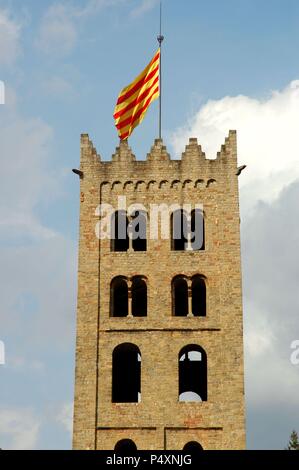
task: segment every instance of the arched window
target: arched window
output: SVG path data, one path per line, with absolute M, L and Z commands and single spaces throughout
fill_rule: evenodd
M 124 343 L 117 346 L 113 351 L 112 364 L 112 402 L 117 403 L 136 403 L 141 401 L 141 354 L 139 349 L 136 345 L 129 343 Z
M 135 317 L 143 317 L 147 316 L 147 286 L 146 281 L 143 277 L 139 276 L 134 276 L 132 282 L 132 315 Z
M 185 250 L 187 242 L 188 226 L 188 221 L 186 213 L 182 209 L 178 209 L 171 214 L 171 235 L 172 244 L 171 248 L 175 251 L 181 251 Z
M 173 315 L 175 316 L 188 316 L 188 286 L 186 278 L 182 276 L 178 276 L 173 279 L 172 284 L 172 293 Z
M 145 211 L 136 211 L 132 216 L 132 220 L 130 224 L 130 230 L 132 234 L 132 247 L 134 251 L 146 251 L 147 249 L 146 229 L 147 225 L 147 215 Z
M 192 314 L 195 316 L 206 316 L 206 285 L 205 280 L 203 276 L 197 275 L 192 278 Z
M 187 345 L 179 352 L 179 400 L 184 402 L 205 401 L 207 400 L 207 356 L 203 348 L 197 345 Z
M 119 441 L 118 441 L 115 446 L 114 449 L 115 452 L 124 455 L 130 455 L 135 452 L 137 451 L 137 447 L 135 443 L 130 439 L 123 439 Z
M 200 209 L 196 209 L 191 212 L 191 249 L 194 251 L 200 250 L 204 250 L 205 248 L 205 237 L 204 216 L 203 211 Z
M 126 317 L 128 314 L 128 287 L 126 277 L 118 276 L 111 281 L 110 292 L 110 316 L 115 317 Z
M 125 317 L 130 316 L 139 317 L 143 317 L 147 316 L 147 281 L 145 277 L 141 276 L 135 276 L 129 280 L 123 276 L 117 276 L 111 281 L 110 290 L 110 317 Z
M 199 443 L 195 441 L 189 441 L 191 442 L 186 443 L 184 447 L 183 446 L 183 451 L 190 453 L 194 453 L 198 451 L 202 451 L 203 449 L 203 448 L 200 443 Z
M 183 209 L 178 209 L 171 214 L 171 248 L 175 251 L 181 251 L 185 250 L 192 251 L 205 250 L 205 230 L 204 215 L 202 209 L 198 209 L 192 210 L 191 214 L 188 215 Z
M 191 278 L 182 275 L 178 275 L 172 281 L 172 314 L 175 316 L 206 316 L 206 284 L 204 276 L 200 275 L 196 275 Z
M 128 225 L 128 219 L 125 210 L 116 211 L 112 214 L 111 225 L 111 251 L 120 252 L 126 252 L 129 248 Z

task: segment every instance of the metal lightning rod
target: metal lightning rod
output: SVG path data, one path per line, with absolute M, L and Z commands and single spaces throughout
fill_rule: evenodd
M 164 37 L 162 34 L 162 1 L 160 1 L 160 30 L 159 34 L 157 38 L 159 44 L 160 52 L 160 56 L 159 77 L 159 139 L 161 139 L 161 133 L 162 113 L 162 47 L 162 43 L 164 39 Z

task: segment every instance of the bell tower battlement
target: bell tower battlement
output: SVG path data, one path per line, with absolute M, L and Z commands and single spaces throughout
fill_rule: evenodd
M 178 450 L 195 446 L 205 449 L 243 449 L 245 445 L 243 349 L 243 332 L 237 154 L 236 131 L 230 131 L 215 159 L 207 159 L 196 138 L 190 138 L 180 160 L 172 160 L 161 139 L 156 139 L 144 161 L 137 160 L 127 141 L 121 141 L 110 161 L 102 161 L 87 134 L 82 134 L 80 169 L 75 171 L 80 177 L 80 223 L 75 396 L 73 445 L 75 449 L 118 449 L 128 446 L 152 450 Z M 98 230 L 104 219 L 110 230 L 109 237 Z
M 121 141 L 112 157 L 112 161 L 103 161 L 97 152 L 87 134 L 81 134 L 81 158 L 80 169 L 87 178 L 99 178 L 102 180 L 128 176 L 133 176 L 137 178 L 146 175 L 151 178 L 154 175 L 158 175 L 167 173 L 170 177 L 176 178 L 181 177 L 189 178 L 193 172 L 197 177 L 199 172 L 211 180 L 216 176 L 221 178 L 229 176 L 230 172 L 236 172 L 237 166 L 237 156 L 236 131 L 230 131 L 229 134 L 217 155 L 217 159 L 207 159 L 201 147 L 198 143 L 196 138 L 190 138 L 188 143 L 185 148 L 181 160 L 172 160 L 166 148 L 161 139 L 156 139 L 144 161 L 137 160 L 131 149 L 126 141 Z

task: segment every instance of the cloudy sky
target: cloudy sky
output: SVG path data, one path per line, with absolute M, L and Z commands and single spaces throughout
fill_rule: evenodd
M 112 116 L 117 93 L 135 77 L 150 59 L 157 47 L 158 5 L 156 0 L 42 0 L 0 0 L 0 78 L 6 87 L 6 105 L 0 105 L 0 157 L 1 161 L 0 214 L 0 337 L 6 348 L 6 365 L 0 365 L 0 447 L 8 449 L 29 449 L 70 448 L 73 388 L 78 224 L 78 179 L 69 171 L 79 163 L 79 135 L 88 131 L 103 159 L 109 159 L 118 143 Z M 179 156 L 190 136 L 198 137 L 208 157 L 214 158 L 230 128 L 238 131 L 239 163 L 249 165 L 240 177 L 242 255 L 243 267 L 247 425 L 247 444 L 249 449 L 283 449 L 293 428 L 299 430 L 299 367 L 290 363 L 291 342 L 299 338 L 299 268 L 298 257 L 299 235 L 299 2 L 295 0 L 164 0 L 164 45 L 163 135 L 169 151 L 175 157 Z M 157 102 L 129 141 L 137 158 L 144 159 L 157 135 Z

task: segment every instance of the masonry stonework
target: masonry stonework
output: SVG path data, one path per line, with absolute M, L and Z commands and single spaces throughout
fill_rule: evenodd
M 157 139 L 145 161 L 137 161 L 126 141 L 121 141 L 110 162 L 102 162 L 87 134 L 81 135 L 80 216 L 76 364 L 73 445 L 75 449 L 111 450 L 120 439 L 132 439 L 139 450 L 180 450 L 188 441 L 197 441 L 206 449 L 245 449 L 242 297 L 241 286 L 240 243 L 236 132 L 231 130 L 215 160 L 206 159 L 196 139 L 191 138 L 180 160 L 172 160 L 161 140 Z M 201 251 L 171 251 L 170 238 L 154 240 L 147 236 L 147 252 L 112 252 L 109 239 L 100 240 L 96 237 L 95 228 L 99 219 L 96 209 L 100 203 L 107 203 L 117 208 L 118 196 L 126 196 L 127 204 L 141 203 L 147 208 L 154 203 L 203 204 L 205 220 L 205 249 Z M 112 403 L 112 354 L 115 347 L 122 343 L 132 343 L 138 346 L 142 356 L 141 375 L 141 401 L 137 403 Z M 208 381 L 208 400 L 201 402 L 178 402 L 178 353 L 187 344 L 196 344 L 204 348 L 207 355 Z M 112 278 L 121 275 L 130 278 L 137 274 L 147 277 L 148 313 L 146 317 L 131 317 L 115 318 L 110 316 L 110 285 Z M 171 281 L 179 273 L 190 277 L 196 274 L 205 276 L 207 288 L 207 313 L 205 317 L 176 317 L 172 315 Z

